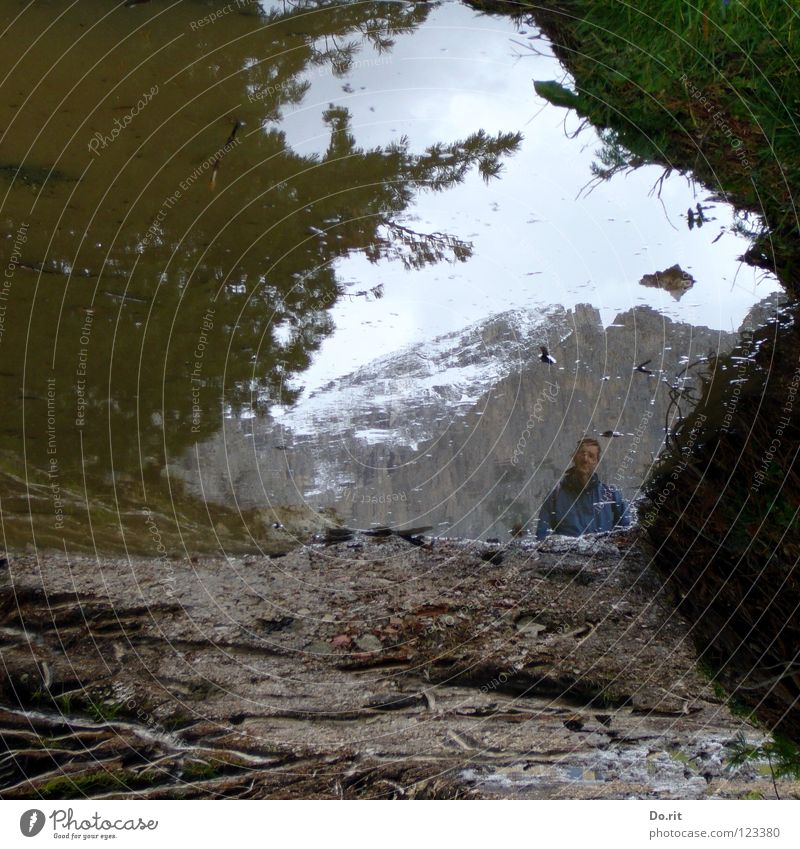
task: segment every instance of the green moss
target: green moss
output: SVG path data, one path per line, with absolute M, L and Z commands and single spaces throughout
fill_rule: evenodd
M 727 700 L 727 705 L 732 715 L 745 720 L 753 724 L 757 724 L 757 715 L 754 709 L 735 697 L 729 697 Z
M 182 779 L 188 781 L 207 780 L 218 777 L 220 774 L 218 768 L 208 763 L 190 762 L 184 766 L 181 775 Z
M 686 0 L 646 0 L 637 4 L 580 0 L 544 3 L 523 0 L 516 8 L 529 6 L 536 22 L 552 41 L 558 56 L 574 77 L 574 92 L 547 81 L 536 84 L 537 92 L 555 105 L 575 109 L 601 131 L 603 149 L 594 168 L 595 177 L 605 179 L 622 170 L 652 163 L 688 174 L 729 197 L 739 207 L 762 215 L 766 223 L 748 255 L 756 265 L 774 266 L 789 289 L 800 292 L 800 267 L 793 188 L 800 183 L 800 79 L 793 57 L 800 56 L 800 21 L 776 3 L 715 2 L 696 5 Z
M 60 777 L 49 781 L 38 790 L 41 798 L 48 799 L 86 797 L 102 793 L 112 792 L 116 790 L 123 792 L 157 784 L 162 776 L 154 772 L 135 773 L 125 770 L 115 772 L 101 771 Z

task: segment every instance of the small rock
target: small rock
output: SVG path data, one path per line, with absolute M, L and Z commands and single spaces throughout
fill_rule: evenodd
M 424 703 L 424 697 L 420 694 L 416 693 L 412 694 L 397 694 L 375 696 L 368 701 L 366 706 L 375 710 L 400 710 Z
M 375 652 L 380 651 L 383 647 L 381 641 L 373 635 L 369 634 L 365 634 L 356 638 L 356 646 L 364 652 Z
M 547 626 L 536 621 L 533 616 L 523 614 L 514 623 L 517 630 L 525 633 L 536 638 L 541 633 L 547 630 Z

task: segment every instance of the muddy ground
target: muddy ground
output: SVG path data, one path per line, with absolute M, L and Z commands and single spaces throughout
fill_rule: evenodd
M 178 560 L 67 557 L 63 553 L 11 556 L 0 577 L 0 735 L 0 798 L 480 798 L 685 798 L 798 797 L 798 784 L 773 781 L 766 763 L 730 768 L 731 747 L 743 737 L 755 746 L 765 733 L 730 712 L 697 665 L 687 624 L 676 614 L 636 532 L 576 540 L 521 541 L 504 548 L 478 542 L 362 536 L 329 545 L 318 539 L 284 556 Z

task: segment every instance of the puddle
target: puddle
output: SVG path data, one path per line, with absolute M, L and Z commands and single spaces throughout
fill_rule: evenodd
M 605 467 L 633 497 L 662 442 L 665 394 L 683 366 L 702 353 L 730 350 L 739 328 L 778 285 L 736 261 L 746 247 L 731 209 L 678 179 L 665 180 L 659 198 L 650 192 L 661 170 L 649 167 L 586 192 L 600 140 L 589 132 L 573 139 L 569 119 L 536 95 L 530 80 L 563 76 L 555 58 L 530 51 L 532 35 L 505 18 L 484 16 L 461 4 L 251 4 L 219 17 L 214 3 L 119 6 L 89 0 L 58 14 L 49 5 L 6 4 L 4 49 L 9 73 L 0 92 L 4 155 L 0 167 L 6 273 L 0 291 L 0 385 L 13 403 L 0 434 L 7 544 L 63 547 L 246 550 L 262 546 L 274 521 L 263 512 L 293 504 L 332 510 L 348 524 L 431 524 L 453 535 L 507 538 L 510 528 L 527 523 L 582 433 L 612 432 Z M 652 285 L 677 265 L 681 285 Z M 542 344 L 558 362 L 548 367 L 537 358 Z M 653 375 L 632 372 L 647 360 Z

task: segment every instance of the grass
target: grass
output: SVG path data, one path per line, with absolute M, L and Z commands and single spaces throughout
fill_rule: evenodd
M 87 710 L 90 716 L 98 722 L 109 722 L 116 719 L 122 707 L 122 703 L 96 702 L 90 702 L 87 706 Z
M 782 777 L 800 781 L 800 749 L 797 744 L 784 734 L 773 732 L 769 741 L 759 745 L 753 745 L 748 742 L 743 732 L 739 732 L 734 743 L 728 746 L 729 755 L 726 766 L 729 771 L 737 768 L 747 763 L 754 762 L 759 771 L 772 777 L 774 787 L 777 796 L 776 781 Z M 763 729 L 756 717 L 756 712 L 734 696 L 729 696 L 717 679 L 717 674 L 706 661 L 700 661 L 697 666 L 699 672 L 709 680 L 717 697 L 725 702 L 733 715 L 738 716 Z M 758 794 L 756 798 L 763 798 Z
M 73 712 L 74 708 L 71 694 L 66 694 L 58 697 L 54 700 L 59 710 L 64 716 L 68 716 Z
M 50 697 L 57 710 L 65 717 L 76 716 L 88 716 L 98 723 L 110 722 L 120 717 L 123 707 L 123 703 L 110 700 L 104 700 L 97 697 L 81 696 L 75 698 L 73 692 L 54 697 Z M 33 693 L 32 699 L 35 703 L 42 701 L 42 690 Z
M 555 105 L 572 108 L 602 131 L 603 148 L 594 169 L 599 180 L 651 162 L 688 174 L 729 199 L 741 209 L 763 216 L 765 225 L 748 257 L 756 264 L 774 268 L 790 291 L 800 292 L 800 271 L 794 186 L 800 185 L 800 17 L 787 3 L 665 0 L 594 2 L 587 0 L 530 4 L 536 21 L 553 42 L 556 53 L 572 75 L 574 84 L 566 88 L 541 81 L 536 91 Z M 503 6 L 525 7 L 525 2 Z

